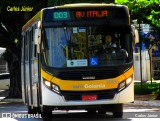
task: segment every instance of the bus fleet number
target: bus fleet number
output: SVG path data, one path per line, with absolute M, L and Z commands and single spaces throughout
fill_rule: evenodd
M 68 16 L 67 12 L 54 12 L 54 18 L 57 19 L 64 19 L 68 18 Z

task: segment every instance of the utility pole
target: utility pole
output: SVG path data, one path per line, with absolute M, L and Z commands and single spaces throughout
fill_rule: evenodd
M 152 46 L 151 46 L 148 51 L 149 55 L 150 63 L 150 74 L 151 86 L 152 84 Z
M 141 90 L 143 88 L 142 83 L 142 52 L 141 54 L 142 48 L 142 40 L 139 41 L 140 47 L 140 76 L 141 86 Z M 139 24 L 139 36 L 141 34 L 141 30 L 140 23 Z

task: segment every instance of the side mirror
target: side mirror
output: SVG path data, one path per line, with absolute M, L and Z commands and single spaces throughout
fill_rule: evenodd
M 36 45 L 40 44 L 41 40 L 41 29 L 37 28 L 39 29 L 35 29 L 35 37 L 34 40 L 35 38 L 35 43 Z
M 139 42 L 139 33 L 137 29 L 136 29 L 134 25 L 131 25 L 131 29 L 133 37 L 134 44 L 140 43 Z
M 134 38 L 135 44 L 138 43 L 139 43 L 139 34 L 137 29 L 135 29 L 134 32 Z

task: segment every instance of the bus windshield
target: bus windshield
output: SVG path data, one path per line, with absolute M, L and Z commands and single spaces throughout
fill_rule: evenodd
M 46 66 L 58 68 L 82 67 L 104 66 L 116 66 L 128 63 L 132 61 L 132 49 L 131 51 L 132 45 L 131 34 L 123 27 L 116 27 L 94 26 L 82 26 L 80 27 L 60 27 L 44 28 L 44 39 L 42 45 L 42 50 L 44 59 Z

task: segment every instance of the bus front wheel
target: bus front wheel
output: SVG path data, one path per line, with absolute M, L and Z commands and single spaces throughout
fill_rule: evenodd
M 113 107 L 113 117 L 116 118 L 122 118 L 123 116 L 123 104 L 114 104 Z
M 42 117 L 44 118 L 48 118 L 48 119 L 52 118 L 52 109 L 51 108 L 47 106 L 43 106 L 42 109 Z
M 34 107 L 28 106 L 28 114 L 38 114 L 36 113 L 41 114 L 41 112 L 40 107 Z

